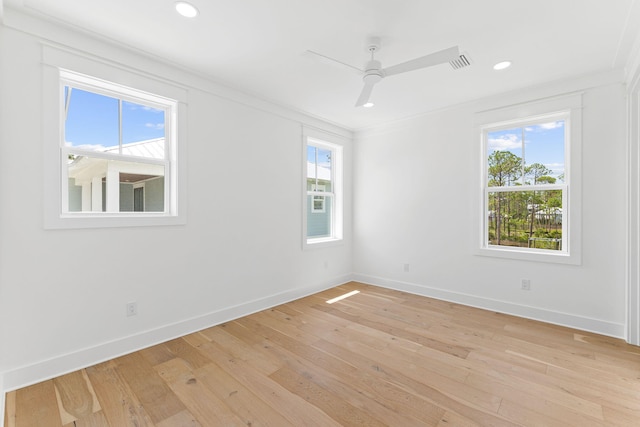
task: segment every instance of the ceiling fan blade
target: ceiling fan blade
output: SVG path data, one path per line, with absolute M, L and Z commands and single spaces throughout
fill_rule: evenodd
M 364 70 L 358 68 L 349 64 L 340 61 L 311 50 L 304 51 L 304 56 L 311 58 L 330 65 L 349 69 L 350 71 L 358 73 L 360 75 L 364 73 Z
M 365 82 L 365 84 L 357 101 L 355 105 L 356 107 L 360 107 L 365 105 L 369 100 L 373 87 L 376 83 L 369 82 Z
M 453 47 L 424 56 L 402 63 L 383 69 L 384 76 L 389 76 L 415 70 L 432 66 L 451 61 L 459 58 L 459 53 L 458 46 Z

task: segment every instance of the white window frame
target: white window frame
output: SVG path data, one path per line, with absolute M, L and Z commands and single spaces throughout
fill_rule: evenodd
M 81 54 L 59 49 L 48 45 L 43 45 L 43 107 L 45 200 L 44 229 L 122 227 L 139 226 L 178 225 L 186 223 L 186 107 L 187 90 L 175 84 L 160 80 L 144 73 Z M 143 164 L 156 164 L 164 166 L 165 192 L 165 212 L 68 212 L 68 176 L 67 157 L 70 151 L 77 152 L 81 150 L 64 146 L 64 86 L 69 84 L 74 87 L 124 100 L 162 108 L 165 112 L 165 158 L 161 160 L 90 151 L 83 153 L 87 156 Z
M 479 240 L 474 245 L 476 255 L 532 261 L 571 264 L 581 264 L 581 120 L 582 100 L 581 93 L 554 98 L 476 113 L 476 135 L 480 137 L 479 163 L 480 190 L 478 197 L 478 229 L 476 234 Z M 563 183 L 544 185 L 528 185 L 520 187 L 488 187 L 487 138 L 488 133 L 499 130 L 538 124 L 555 120 L 564 120 L 565 134 L 565 178 Z M 562 190 L 563 221 L 562 226 L 562 250 L 556 250 L 490 245 L 488 237 L 488 193 L 520 191 L 543 191 L 545 190 Z
M 302 210 L 303 214 L 302 222 L 303 248 L 316 248 L 343 243 L 343 172 L 343 146 L 334 138 L 328 134 L 303 127 L 303 145 L 302 149 L 303 155 L 303 176 L 302 181 L 303 185 Z M 307 188 L 307 146 L 309 146 L 330 150 L 332 154 L 331 184 L 331 191 L 313 191 Z M 328 237 L 307 237 L 308 196 L 325 196 L 325 203 L 332 203 L 331 216 L 331 229 Z

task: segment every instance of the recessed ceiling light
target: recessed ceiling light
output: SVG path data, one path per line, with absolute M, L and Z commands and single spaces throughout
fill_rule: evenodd
M 493 67 L 494 70 L 502 70 L 507 68 L 511 66 L 511 62 L 509 61 L 505 61 L 495 64 Z
M 370 108 L 374 106 L 375 104 L 371 102 L 366 102 L 368 103 L 363 104 L 363 107 L 368 108 Z
M 188 18 L 192 18 L 196 17 L 199 13 L 198 9 L 196 7 L 189 3 L 180 1 L 175 3 L 175 7 L 177 12 L 181 15 Z

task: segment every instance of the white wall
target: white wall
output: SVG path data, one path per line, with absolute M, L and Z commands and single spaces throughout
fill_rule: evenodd
M 171 66 L 52 25 L 17 15 L 6 17 L 7 27 L 0 27 L 0 113 L 0 328 L 0 383 L 8 390 L 89 364 L 347 281 L 352 268 L 350 174 L 346 173 L 345 242 L 342 246 L 302 251 L 302 124 L 345 136 L 345 169 L 349 172 L 352 153 L 349 132 L 219 86 Z M 186 226 L 64 230 L 43 230 L 43 165 L 46 160 L 43 153 L 41 41 L 47 39 L 144 72 L 148 72 L 188 88 L 188 217 Z M 139 315 L 125 318 L 125 303 L 137 300 Z
M 620 74 L 592 76 L 509 94 L 357 133 L 354 152 L 354 269 L 357 279 L 422 294 L 621 337 L 625 336 L 626 172 L 626 140 L 625 93 Z M 474 112 L 550 97 L 584 87 L 583 104 L 582 266 L 575 266 L 492 258 L 475 255 L 477 211 L 474 201 L 480 188 L 477 163 L 479 136 L 473 130 Z M 520 291 L 520 282 L 524 277 L 532 281 L 531 291 Z M 405 263 L 410 264 L 408 273 L 402 270 Z
M 591 76 L 489 99 L 359 133 L 353 150 L 347 131 L 245 95 L 190 74 L 178 68 L 32 18 L 8 13 L 0 30 L 0 318 L 0 388 L 11 389 L 83 366 L 348 280 L 353 275 L 363 281 L 592 330 L 616 336 L 624 335 L 625 311 L 626 185 L 627 181 L 624 90 L 618 75 Z M 44 231 L 43 226 L 43 166 L 41 41 L 48 40 L 170 80 L 188 88 L 188 217 L 187 226 Z M 473 114 L 478 111 L 584 89 L 583 137 L 583 263 L 578 267 L 473 256 L 474 198 L 478 188 L 474 154 Z M 345 242 L 344 246 L 301 251 L 301 124 L 345 135 Z M 139 316 L 125 318 L 125 302 L 138 301 Z M 533 280 L 530 293 L 519 290 L 521 278 Z M 354 164 L 353 188 L 349 169 Z

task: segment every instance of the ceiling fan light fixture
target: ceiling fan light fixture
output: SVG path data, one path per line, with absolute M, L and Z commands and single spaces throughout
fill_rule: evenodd
M 512 61 L 501 61 L 503 62 L 496 63 L 493 67 L 493 69 L 497 71 L 502 70 L 503 70 L 510 67 L 512 63 L 510 62 Z
M 188 18 L 195 18 L 199 13 L 198 9 L 193 5 L 187 2 L 181 1 L 175 3 L 175 8 L 178 13 L 182 16 Z

